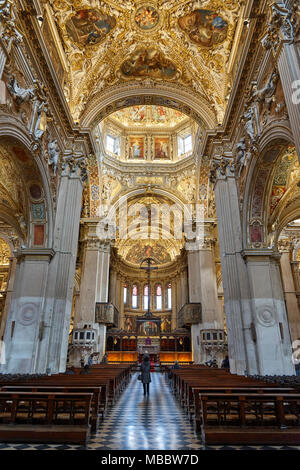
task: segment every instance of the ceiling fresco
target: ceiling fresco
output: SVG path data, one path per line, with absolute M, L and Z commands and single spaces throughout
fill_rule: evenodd
M 110 118 L 126 127 L 136 127 L 140 128 L 147 127 L 158 127 L 171 128 L 190 119 L 187 116 L 176 110 L 175 110 L 161 106 L 142 105 L 144 106 L 133 106 L 116 112 L 110 115 Z
M 93 0 L 50 0 L 47 6 L 49 14 L 53 17 L 68 68 L 64 90 L 74 119 L 79 120 L 88 102 L 97 94 L 115 85 L 137 82 L 138 86 L 143 86 L 143 80 L 152 80 L 162 83 L 174 83 L 184 89 L 209 103 L 216 116 L 216 120 L 220 122 L 224 116 L 229 80 L 226 67 L 233 47 L 235 33 L 243 2 L 236 0 L 212 0 L 208 1 L 164 0 L 141 1 L 127 0 L 121 2 Z

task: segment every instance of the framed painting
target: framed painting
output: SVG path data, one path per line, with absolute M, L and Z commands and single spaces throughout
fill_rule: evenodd
M 75 15 L 70 18 L 66 23 L 66 29 L 70 39 L 81 46 L 96 45 L 102 42 L 110 31 L 116 26 L 116 20 L 114 17 L 107 15 L 96 9 L 82 9 L 77 11 Z
M 223 18 L 213 11 L 201 9 L 197 9 L 192 12 L 185 15 L 178 19 L 178 25 L 189 37 L 191 41 L 201 46 L 211 47 L 221 43 L 226 39 L 228 30 L 228 23 Z
M 155 137 L 154 142 L 154 159 L 162 159 L 166 160 L 170 159 L 170 138 L 168 137 Z
M 142 136 L 130 136 L 129 139 L 129 158 L 132 159 L 144 159 L 145 157 L 145 138 Z

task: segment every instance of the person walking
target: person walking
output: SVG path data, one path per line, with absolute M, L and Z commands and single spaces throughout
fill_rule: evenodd
M 143 362 L 141 365 L 141 380 L 143 384 L 144 394 L 145 396 L 147 392 L 148 396 L 149 394 L 149 385 L 151 381 L 150 368 L 151 367 L 150 363 L 149 356 L 144 356 L 143 361 Z

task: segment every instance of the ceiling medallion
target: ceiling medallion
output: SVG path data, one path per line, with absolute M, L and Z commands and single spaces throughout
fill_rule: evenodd
M 153 6 L 147 5 L 148 6 L 143 6 L 137 9 L 136 13 L 135 14 L 135 22 L 139 28 L 146 31 L 151 30 L 157 26 L 159 19 L 159 14 L 157 10 Z
M 136 8 L 132 15 L 132 25 L 135 30 L 141 33 L 147 34 L 151 34 L 157 31 L 161 27 L 163 15 L 159 11 L 156 6 L 150 3 L 140 3 Z

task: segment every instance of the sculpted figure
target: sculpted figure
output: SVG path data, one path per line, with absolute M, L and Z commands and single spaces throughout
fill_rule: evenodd
M 237 153 L 236 154 L 236 163 L 238 167 L 241 165 L 243 165 L 245 157 L 246 151 L 246 146 L 245 139 L 244 136 L 236 146 Z
M 34 98 L 34 96 L 35 88 L 30 88 L 26 89 L 20 86 L 15 76 L 11 76 L 8 81 L 7 83 L 7 87 L 10 93 L 18 105 L 20 105 L 24 102 L 28 102 L 30 100 Z
M 48 164 L 51 165 L 53 170 L 54 176 L 56 176 L 56 174 L 59 158 L 59 154 L 60 152 L 59 147 L 56 138 L 48 143 L 48 149 L 49 157 Z
M 256 90 L 253 94 L 253 98 L 260 102 L 262 101 L 266 101 L 267 98 L 271 98 L 276 90 L 277 82 L 278 84 L 279 76 L 275 69 L 271 75 L 267 83 L 262 89 L 258 90 Z
M 249 136 L 251 142 L 254 142 L 255 140 L 254 122 L 253 119 L 253 108 L 251 107 L 247 110 L 246 110 L 243 116 L 245 130 L 247 135 Z

